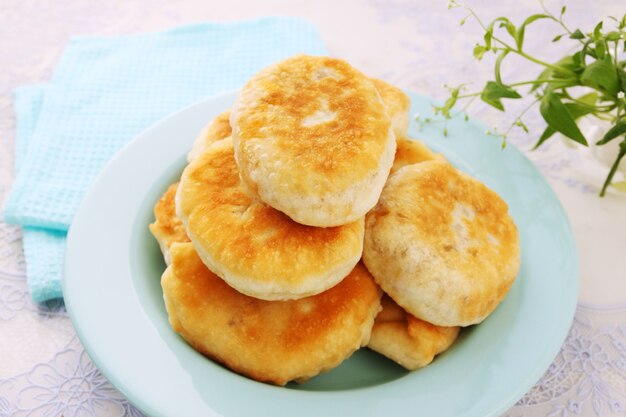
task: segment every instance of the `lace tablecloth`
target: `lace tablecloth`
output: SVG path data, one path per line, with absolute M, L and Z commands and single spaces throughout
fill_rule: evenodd
M 344 58 L 373 76 L 381 77 L 401 87 L 441 98 L 445 97 L 444 82 L 452 85 L 471 80 L 479 87 L 491 74 L 489 62 L 479 63 L 472 59 L 472 47 L 483 36 L 475 22 L 469 21 L 460 28 L 463 10 L 448 10 L 444 2 L 421 0 L 365 0 L 301 2 L 265 1 L 204 2 L 199 0 L 144 0 L 128 1 L 62 0 L 54 3 L 29 0 L 3 0 L 0 6 L 0 26 L 3 34 L 0 44 L 0 199 L 4 201 L 12 182 L 15 122 L 10 91 L 18 86 L 46 81 L 71 35 L 114 35 L 159 30 L 185 23 L 244 19 L 267 15 L 291 15 L 306 18 L 318 25 L 331 54 Z M 581 286 L 578 309 L 569 334 L 555 360 L 538 383 L 505 415 L 513 417 L 530 416 L 597 416 L 626 415 L 626 274 L 623 262 L 626 244 L 626 196 L 612 193 L 602 200 L 596 196 L 602 178 L 589 164 L 589 157 L 555 139 L 537 151 L 529 151 L 543 125 L 539 115 L 530 113 L 526 119 L 531 135 L 513 131 L 509 140 L 525 152 L 548 179 L 567 210 L 580 254 Z M 0 223 L 0 416 L 141 416 L 140 412 L 106 381 L 88 358 L 76 336 L 61 301 L 35 306 L 27 293 L 20 229 Z M 573 27 L 592 28 L 603 16 L 620 16 L 626 11 L 619 0 L 568 1 L 567 19 Z M 486 21 L 503 14 L 517 19 L 540 11 L 540 4 L 534 0 L 492 2 L 475 0 L 469 3 Z M 489 125 L 506 126 L 517 112 L 499 113 L 478 102 L 469 112 Z M 526 36 L 531 48 L 540 52 L 544 40 L 553 38 L 548 25 L 539 25 Z M 505 78 L 537 73 L 537 69 L 522 63 L 504 68 Z M 563 4 L 546 0 L 546 6 L 557 12 Z M 525 103 L 516 103 L 509 108 L 521 108 Z

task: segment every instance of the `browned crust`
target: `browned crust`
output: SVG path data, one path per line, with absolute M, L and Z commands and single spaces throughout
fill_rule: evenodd
M 506 295 L 519 269 L 520 259 L 517 228 L 508 213 L 508 206 L 498 195 L 483 184 L 442 161 L 428 161 L 402 168 L 390 177 L 378 204 L 366 217 L 366 231 L 364 249 L 364 261 L 383 289 L 400 305 L 415 316 L 438 325 L 453 326 L 474 324 L 484 319 Z
M 260 141 L 271 141 L 273 153 L 270 163 L 280 162 L 280 169 L 266 169 L 275 174 L 277 183 L 287 183 L 297 193 L 312 193 L 313 189 L 308 178 L 333 179 L 324 182 L 323 186 L 341 189 L 347 188 L 352 184 L 363 180 L 379 169 L 380 159 L 384 152 L 389 135 L 390 121 L 371 81 L 364 75 L 342 60 L 325 57 L 299 55 L 275 64 L 253 77 L 240 93 L 233 123 L 237 146 L 238 158 L 244 179 L 251 184 L 255 183 L 249 173 L 265 163 L 256 153 L 256 144 Z M 310 126 L 303 125 L 305 119 L 324 109 L 324 102 L 328 111 L 335 113 L 336 117 L 331 121 Z M 299 172 L 306 172 L 307 176 L 299 176 Z M 321 76 L 328 71 L 331 76 Z
M 380 309 L 380 290 L 362 264 L 358 264 L 351 273 L 336 286 L 318 295 L 291 301 L 265 301 L 243 295 L 232 288 L 205 267 L 190 244 L 177 244 L 172 247 L 172 264 L 163 275 L 162 284 L 171 324 L 194 348 L 235 371 L 257 380 L 282 385 L 293 379 L 305 379 L 336 366 L 367 341 L 375 315 Z
M 189 240 L 184 225 L 176 215 L 175 196 L 177 190 L 178 182 L 171 184 L 155 205 L 154 210 L 155 221 L 149 225 L 149 229 L 161 246 L 166 262 L 169 262 L 167 252 L 173 242 L 188 242 Z
M 230 110 L 226 110 L 218 115 L 204 127 L 194 142 L 192 149 L 189 153 L 188 158 L 188 162 L 196 158 L 202 153 L 213 143 L 228 137 L 232 134 L 232 131 L 230 123 Z
M 381 302 L 382 309 L 376 318 L 368 347 L 384 355 L 410 370 L 414 370 L 428 365 L 434 360 L 435 356 L 447 350 L 455 341 L 461 327 L 448 327 L 436 326 L 408 314 L 387 295 L 383 295 Z
M 297 223 L 284 214 L 249 196 L 241 184 L 234 158 L 232 140 L 229 138 L 214 144 L 202 155 L 190 163 L 183 173 L 177 196 L 178 214 L 186 225 L 188 234 L 209 267 L 241 291 L 246 292 L 238 283 L 247 282 L 269 284 L 278 291 L 285 288 L 293 289 L 296 299 L 300 287 L 305 281 L 312 282 L 319 279 L 319 288 L 315 293 L 323 291 L 340 280 L 358 261 L 362 248 L 363 220 L 337 227 L 321 228 L 307 226 Z M 341 275 L 330 277 L 331 284 L 318 277 L 343 266 L 346 272 Z M 255 294 L 261 298 L 265 298 L 264 294 Z M 206 261 L 209 256 L 213 261 Z
M 397 145 L 393 165 L 391 169 L 391 174 L 404 166 L 431 160 L 446 160 L 442 155 L 434 152 L 423 143 L 423 142 L 416 139 L 411 139 L 403 137 L 397 137 Z

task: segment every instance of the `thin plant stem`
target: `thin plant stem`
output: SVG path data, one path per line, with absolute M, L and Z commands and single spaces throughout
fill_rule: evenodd
M 620 145 L 620 150 L 616 159 L 613 164 L 609 173 L 604 183 L 600 192 L 600 197 L 605 197 L 606 190 L 611 183 L 613 178 L 622 159 L 626 154 L 626 137 Z
M 498 42 L 503 46 L 508 49 L 512 52 L 517 54 L 539 65 L 541 65 L 554 70 L 572 75 L 576 75 L 573 71 L 542 61 L 527 54 L 520 49 L 513 48 L 513 47 L 499 38 L 493 35 L 492 39 Z M 474 11 L 470 7 L 465 6 L 465 7 L 477 21 L 482 28 L 486 31 L 488 30 L 484 24 Z
M 515 120 L 504 133 L 503 136 L 509 135 L 508 134 L 516 124 L 519 120 L 521 123 L 521 118 L 537 103 L 541 100 L 537 98 L 532 102 L 519 114 Z

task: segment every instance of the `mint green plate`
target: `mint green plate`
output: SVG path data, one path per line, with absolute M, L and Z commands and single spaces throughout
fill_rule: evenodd
M 336 369 L 299 386 L 277 387 L 249 380 L 228 370 L 195 352 L 168 325 L 159 281 L 164 265 L 159 250 L 146 225 L 153 220 L 152 208 L 164 189 L 179 176 L 192 140 L 209 119 L 232 105 L 237 93 L 229 93 L 205 100 L 169 117 L 137 137 L 111 161 L 94 183 L 75 217 L 68 237 L 63 290 L 67 309 L 85 349 L 102 372 L 128 399 L 151 417 L 236 416 L 431 416 L 498 416 L 517 401 L 539 379 L 557 353 L 569 329 L 577 301 L 578 277 L 576 250 L 567 218 L 557 198 L 531 163 L 511 145 L 502 151 L 499 140 L 486 136 L 481 125 L 456 119 L 449 124 L 450 137 L 443 137 L 438 127 L 414 133 L 460 168 L 482 180 L 506 199 L 521 234 L 522 270 L 506 299 L 484 323 L 464 330 L 456 344 L 426 368 L 410 373 L 384 358 L 363 348 Z M 412 95 L 413 111 L 427 116 L 431 109 L 429 98 Z

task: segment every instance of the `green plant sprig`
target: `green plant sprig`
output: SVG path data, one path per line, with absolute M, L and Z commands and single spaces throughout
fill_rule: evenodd
M 460 21 L 463 25 L 469 17 L 475 19 L 484 31 L 483 40 L 474 47 L 473 56 L 480 61 L 488 52 L 495 54 L 494 79 L 487 82 L 480 91 L 466 93 L 466 84 L 448 88 L 449 96 L 441 106 L 435 106 L 434 111 L 446 120 L 456 116 L 451 111 L 460 100 L 479 98 L 486 103 L 501 111 L 505 111 L 503 99 L 522 99 L 519 87 L 530 86 L 527 95 L 534 97 L 532 103 L 521 112 L 504 132 L 489 132 L 502 137 L 504 147 L 507 136 L 514 127 L 519 127 L 528 133 L 528 129 L 521 118 L 539 103 L 539 112 L 547 124 L 533 149 L 540 146 L 557 132 L 581 145 L 590 146 L 577 124 L 582 116 L 591 116 L 610 122 L 612 126 L 595 146 L 601 146 L 616 139 L 620 140 L 618 153 L 601 189 L 600 196 L 604 196 L 607 188 L 611 184 L 620 162 L 626 155 L 626 61 L 622 58 L 626 50 L 626 14 L 620 19 L 609 17 L 615 24 L 615 30 L 606 31 L 603 27 L 603 22 L 599 22 L 591 32 L 584 32 L 579 29 L 570 29 L 563 20 L 567 7 L 562 7 L 558 16 L 550 12 L 540 0 L 542 13 L 530 15 L 518 26 L 506 17 L 498 17 L 486 25 L 473 10 L 455 0 L 450 0 L 448 8 L 464 8 L 468 14 Z M 524 48 L 524 41 L 527 28 L 537 20 L 546 20 L 557 24 L 563 32 L 550 41 L 557 42 L 564 38 L 576 41 L 577 51 L 554 62 L 547 62 L 529 54 Z M 516 55 L 539 66 L 542 70 L 535 79 L 505 83 L 501 73 L 502 63 L 511 55 Z M 569 91 L 574 87 L 587 89 L 584 94 L 574 97 Z

